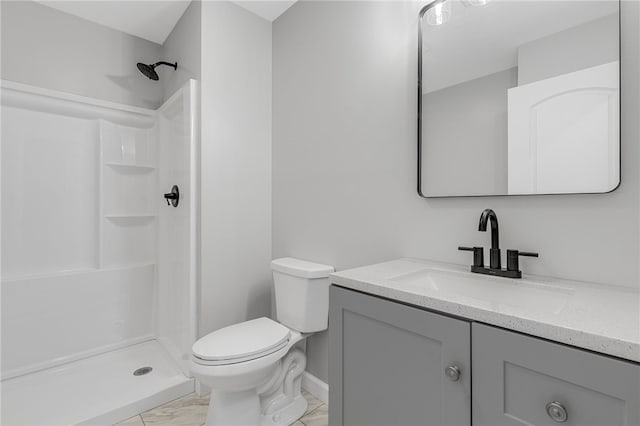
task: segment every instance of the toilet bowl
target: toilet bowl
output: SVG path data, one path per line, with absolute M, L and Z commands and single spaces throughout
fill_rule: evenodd
M 329 266 L 286 257 L 272 262 L 278 322 L 264 317 L 232 325 L 213 332 L 196 341 L 192 349 L 191 370 L 195 378 L 201 383 L 212 389 L 206 426 L 258 426 L 290 425 L 303 415 L 307 407 L 307 402 L 300 392 L 301 380 L 306 364 L 306 355 L 294 346 L 312 333 L 327 328 L 329 275 L 334 269 Z

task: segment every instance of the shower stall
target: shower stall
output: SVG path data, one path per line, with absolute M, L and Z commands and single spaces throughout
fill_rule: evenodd
M 2 425 L 29 425 L 110 424 L 193 391 L 194 384 L 187 367 L 192 344 L 196 336 L 196 263 L 198 118 L 197 83 L 191 79 L 156 111 L 4 81 L 1 88 L 1 175 L 2 207 L 1 321 Z M 179 190 L 179 200 L 163 198 L 175 185 Z

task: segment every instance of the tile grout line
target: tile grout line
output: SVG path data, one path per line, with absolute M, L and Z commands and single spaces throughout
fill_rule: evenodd
M 315 412 L 319 409 L 324 406 L 326 406 L 328 405 L 323 403 L 321 404 L 317 407 L 307 413 L 305 413 L 305 416 L 311 414 Z
M 308 425 L 302 419 L 307 416 L 314 415 L 318 410 L 324 406 L 328 408 L 328 404 L 326 404 L 319 400 L 320 404 L 314 408 L 314 409 L 303 414 L 303 416 L 297 420 L 304 426 Z M 143 415 L 152 411 L 156 409 L 162 408 L 163 406 L 168 405 L 173 401 L 167 403 L 146 411 L 137 415 L 139 418 L 140 423 L 144 426 L 146 426 L 146 422 L 144 419 Z M 199 426 L 206 426 L 206 423 L 205 423 Z M 180 399 L 182 398 L 177 398 Z
M 300 419 L 298 419 L 302 424 L 306 426 L 306 423 L 305 423 L 301 420 L 305 417 L 310 415 L 315 412 L 319 409 L 324 406 L 327 406 L 327 404 L 322 403 L 317 407 L 310 411 L 305 413 Z

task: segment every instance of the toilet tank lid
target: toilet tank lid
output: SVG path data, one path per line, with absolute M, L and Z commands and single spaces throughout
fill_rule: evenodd
M 334 268 L 332 266 L 310 262 L 298 259 L 288 257 L 273 260 L 271 263 L 272 270 L 299 277 L 308 278 L 324 278 L 328 277 L 330 273 L 334 272 Z

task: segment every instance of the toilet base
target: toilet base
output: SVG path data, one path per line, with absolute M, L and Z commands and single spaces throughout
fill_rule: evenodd
M 306 411 L 308 404 L 301 392 L 301 382 L 306 363 L 306 355 L 301 351 L 295 348 L 290 350 L 284 358 L 279 360 L 274 364 L 256 372 L 245 373 L 251 380 L 261 379 L 263 385 L 243 390 L 231 391 L 234 386 L 227 386 L 227 392 L 215 388 L 212 392 L 205 426 L 281 426 L 290 425 L 303 416 Z M 194 364 L 192 370 L 197 378 L 210 386 L 214 384 L 213 376 L 207 375 L 207 368 Z M 215 376 L 215 384 L 237 384 L 238 378 L 223 380 L 225 376 Z
M 280 351 L 252 361 L 220 366 L 211 366 L 192 361 L 191 370 L 197 380 L 213 389 L 205 426 L 281 426 L 290 425 L 303 416 L 306 411 L 308 403 L 301 393 L 301 383 L 306 364 L 306 354 L 292 346 L 309 336 L 295 332 L 289 342 L 289 346 Z
M 245 426 L 254 425 L 256 421 L 260 416 L 260 400 L 255 389 L 241 392 L 226 392 L 212 391 L 205 426 Z
M 261 415 L 260 426 L 289 426 L 303 416 L 307 409 L 308 405 L 307 401 L 302 395 L 298 395 L 290 404 L 280 409 L 273 413 L 267 415 L 263 414 Z
M 212 392 L 207 415 L 205 426 L 289 426 L 303 416 L 307 409 L 308 404 L 305 398 L 301 395 L 299 395 L 287 405 L 272 413 L 268 414 L 260 414 L 260 400 L 254 390 L 250 391 L 231 393 Z M 259 418 L 259 424 L 255 421 Z

